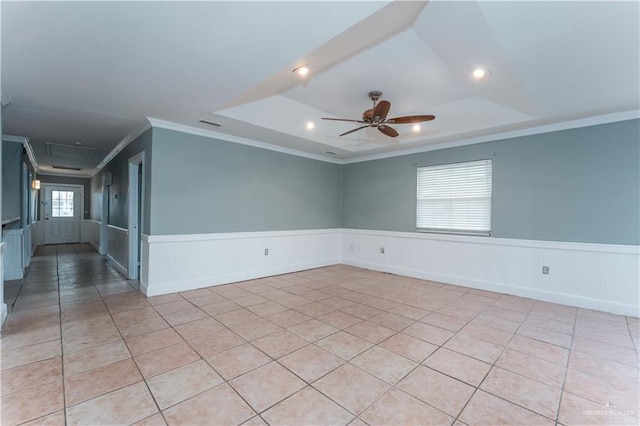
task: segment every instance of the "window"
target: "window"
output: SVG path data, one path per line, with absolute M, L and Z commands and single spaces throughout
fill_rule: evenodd
M 491 206 L 492 164 L 491 160 L 476 161 L 417 168 L 417 230 L 489 235 L 491 228 Z
M 57 191 L 53 190 L 55 191 L 51 191 L 52 203 L 52 217 L 74 217 L 74 191 Z

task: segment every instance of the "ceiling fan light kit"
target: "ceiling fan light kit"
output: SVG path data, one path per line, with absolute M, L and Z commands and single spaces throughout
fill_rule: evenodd
M 373 107 L 364 111 L 361 120 L 323 117 L 323 120 L 341 121 L 365 124 L 364 125 L 341 134 L 338 136 L 344 136 L 365 128 L 371 127 L 376 128 L 382 133 L 390 137 L 396 137 L 400 134 L 396 130 L 387 124 L 414 124 L 435 119 L 435 115 L 420 115 L 404 116 L 392 118 L 387 118 L 389 112 L 391 107 L 391 102 L 384 100 L 379 100 L 382 95 L 381 91 L 371 91 L 367 94 L 373 103 Z

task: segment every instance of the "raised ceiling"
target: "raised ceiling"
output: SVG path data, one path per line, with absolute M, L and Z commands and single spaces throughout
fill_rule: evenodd
M 29 137 L 42 171 L 52 164 L 92 170 L 123 138 L 150 117 L 269 144 L 329 158 L 347 159 L 437 145 L 458 140 L 609 114 L 636 112 L 639 107 L 640 39 L 639 2 L 443 2 L 314 2 L 228 2 L 2 2 L 2 66 L 3 98 L 10 95 L 12 101 L 2 109 L 4 133 Z M 423 124 L 417 133 L 408 125 L 395 125 L 401 136 L 391 139 L 370 128 L 340 138 L 336 136 L 357 125 L 319 119 L 323 117 L 359 118 L 371 104 L 366 93 L 379 89 L 392 104 L 390 116 L 434 113 L 436 120 Z M 53 155 L 47 143 L 95 149 L 91 156 Z M 480 82 L 470 77 L 471 68 L 482 65 L 492 73 Z M 310 73 L 304 78 L 291 71 L 300 65 L 309 65 Z M 219 129 L 198 123 L 203 119 L 223 124 Z M 305 128 L 308 121 L 316 123 L 313 130 Z

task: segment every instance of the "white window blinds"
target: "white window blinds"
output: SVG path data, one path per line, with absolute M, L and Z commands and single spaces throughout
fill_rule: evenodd
M 428 230 L 445 232 L 468 233 L 489 235 L 491 228 L 491 199 L 492 177 L 492 164 L 491 159 L 471 162 L 459 163 L 417 168 L 417 230 Z

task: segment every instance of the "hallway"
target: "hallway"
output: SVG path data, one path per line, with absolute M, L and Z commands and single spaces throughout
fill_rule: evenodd
M 372 424 L 579 424 L 608 422 L 638 424 L 638 319 L 437 283 L 339 265 L 146 299 L 135 287 L 137 283 L 126 281 L 88 245 L 40 246 L 2 332 L 2 424 L 111 424 L 273 424 Z

